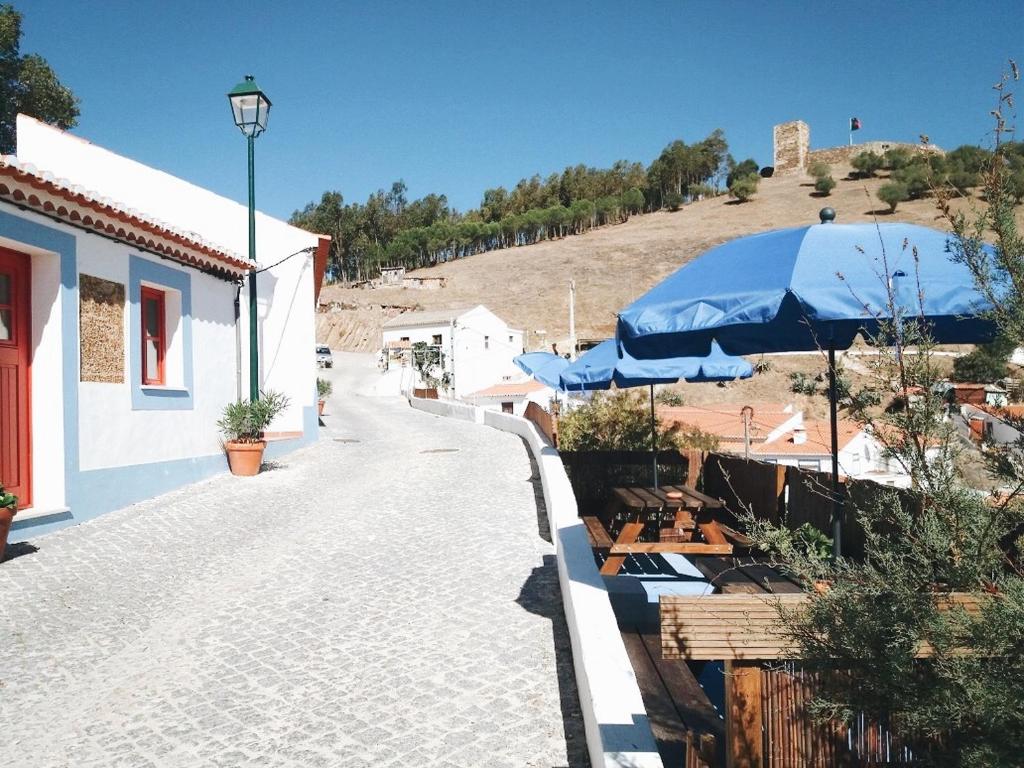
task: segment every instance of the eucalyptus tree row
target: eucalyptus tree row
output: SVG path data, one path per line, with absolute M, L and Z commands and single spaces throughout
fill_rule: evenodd
M 332 280 L 357 281 L 375 278 L 384 266 L 404 266 L 409 269 L 425 267 L 491 250 L 514 247 L 580 234 L 594 228 L 626 222 L 631 216 L 667 208 L 677 210 L 683 200 L 717 193 L 721 181 L 734 165 L 721 130 L 717 130 L 693 146 L 674 140 L 650 166 L 622 160 L 605 169 L 576 165 L 542 179 L 539 174 L 521 180 L 510 190 L 500 186 L 485 190 L 480 206 L 462 214 L 450 208 L 445 195 L 431 194 L 410 202 L 404 181 L 393 182 L 391 189 L 374 192 L 365 203 L 345 203 L 340 191 L 325 192 L 319 202 L 309 204 L 291 216 L 292 224 L 333 237 L 327 273 Z

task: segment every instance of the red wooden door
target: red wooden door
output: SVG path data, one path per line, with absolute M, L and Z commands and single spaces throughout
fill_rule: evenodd
M 30 262 L 28 256 L 0 247 L 0 481 L 8 491 L 18 496 L 20 508 L 31 506 L 31 447 L 29 394 L 31 349 L 30 296 Z

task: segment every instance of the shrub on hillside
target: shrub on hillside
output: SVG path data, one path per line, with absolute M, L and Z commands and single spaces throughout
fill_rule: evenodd
M 905 187 L 909 199 L 920 199 L 928 195 L 931 191 L 936 172 L 931 163 L 915 161 L 892 174 L 892 179 Z
M 675 192 L 672 192 L 665 195 L 665 205 L 671 212 L 679 211 L 683 204 L 683 196 Z
M 831 165 L 821 161 L 817 161 L 809 167 L 809 174 L 815 178 L 823 178 L 831 175 Z
M 740 202 L 747 202 L 757 191 L 759 178 L 756 174 L 735 179 L 729 187 L 729 195 Z
M 898 170 L 910 164 L 914 159 L 913 153 L 908 149 L 904 147 L 898 147 L 886 151 L 883 156 L 883 168 L 891 170 Z
M 889 206 L 890 213 L 895 211 L 899 202 L 906 201 L 909 197 L 906 185 L 899 182 L 890 182 L 881 186 L 877 192 L 878 198 Z
M 726 185 L 731 187 L 734 181 L 752 175 L 756 176 L 758 174 L 759 166 L 752 158 L 748 158 L 738 163 L 731 163 L 726 180 Z
M 851 164 L 861 178 L 873 177 L 878 170 L 882 168 L 883 164 L 883 158 L 872 150 L 860 153 L 851 159 Z
M 814 185 L 816 192 L 824 196 L 829 196 L 836 184 L 835 180 L 829 175 L 823 176 L 817 178 Z
M 718 190 L 710 185 L 701 183 L 689 186 L 689 193 L 692 199 L 696 200 L 714 197 L 719 194 Z

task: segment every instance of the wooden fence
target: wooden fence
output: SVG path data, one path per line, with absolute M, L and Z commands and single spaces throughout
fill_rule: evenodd
M 616 487 L 651 486 L 653 482 L 652 455 L 650 451 L 564 451 L 560 453 L 575 495 L 581 515 L 595 515 L 605 507 L 611 495 L 611 489 Z M 667 450 L 658 452 L 659 484 L 689 484 L 689 469 L 691 465 L 688 453 L 675 450 Z M 700 453 L 696 453 L 695 465 L 699 466 Z
M 757 518 L 783 524 L 794 530 L 807 522 L 830 538 L 832 534 L 831 474 L 747 460 L 732 455 L 708 454 L 703 457 L 701 477 L 703 490 L 706 494 L 723 499 L 728 509 L 735 514 L 745 510 Z M 890 496 L 892 500 L 905 505 L 912 504 L 910 495 L 902 490 L 869 481 L 844 480 L 840 483 L 840 499 L 844 509 L 842 536 L 843 555 L 860 560 L 864 554 L 865 538 L 860 516 L 855 512 L 876 503 L 882 496 Z
M 762 764 L 766 768 L 835 768 L 881 766 L 910 766 L 914 764 L 912 752 L 886 727 L 862 717 L 856 718 L 849 726 L 834 722 L 816 722 L 808 707 L 822 681 L 822 673 L 803 669 L 797 664 L 789 663 L 782 666 L 762 667 L 760 671 L 760 716 L 762 731 Z
M 548 439 L 554 447 L 558 448 L 558 425 L 557 418 L 535 402 L 529 401 L 524 413 L 524 417 L 534 423 Z

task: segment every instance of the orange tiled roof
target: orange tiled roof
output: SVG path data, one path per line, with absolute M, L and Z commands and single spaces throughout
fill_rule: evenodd
M 524 396 L 533 392 L 540 391 L 548 387 L 534 380 L 524 382 L 518 382 L 514 383 L 510 382 L 497 384 L 479 391 L 472 393 L 467 397 L 513 397 Z
M 247 273 L 251 265 L 236 254 L 203 240 L 193 233 L 183 232 L 139 213 L 129 208 L 46 173 L 39 173 L 33 166 L 21 163 L 13 156 L 0 156 L 0 199 L 68 224 L 150 250 L 190 266 L 214 272 L 226 277 L 235 278 Z
M 793 442 L 793 432 L 789 432 L 783 436 L 770 442 L 765 442 L 751 446 L 751 452 L 764 455 L 831 455 L 831 447 L 830 423 L 827 421 L 805 420 L 806 442 L 799 444 Z M 863 426 L 852 420 L 840 419 L 837 426 L 839 450 L 843 449 L 858 435 L 863 431 Z
M 658 408 L 658 414 L 666 424 L 695 428 L 715 436 L 724 441 L 740 441 L 744 439 L 744 426 L 742 412 L 744 405 L 738 404 L 724 404 L 720 406 L 666 406 Z M 763 442 L 769 434 L 794 416 L 789 405 L 778 403 L 756 403 L 751 406 L 754 410 L 751 422 L 750 437 L 752 442 Z

